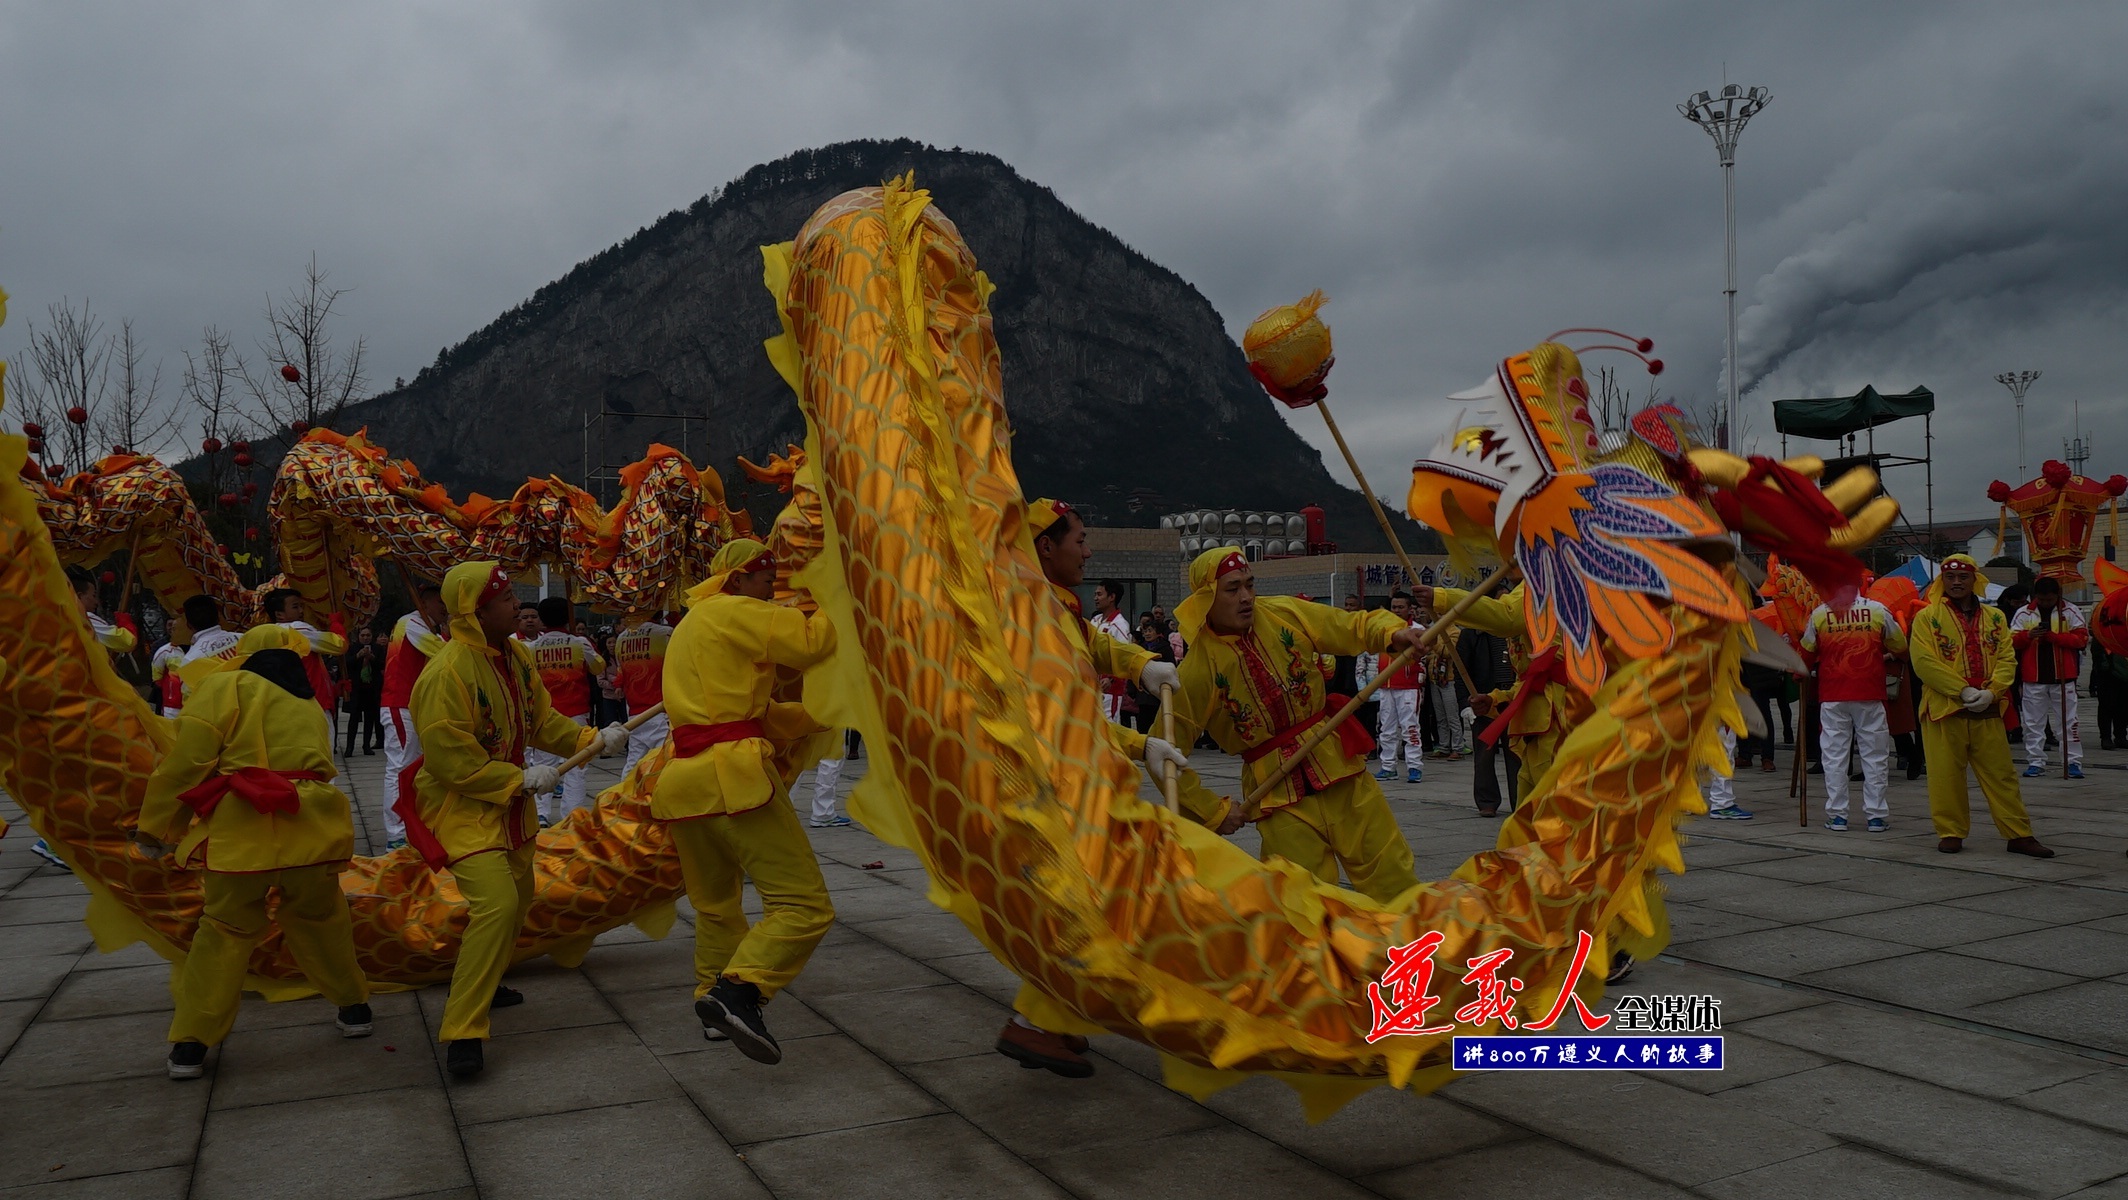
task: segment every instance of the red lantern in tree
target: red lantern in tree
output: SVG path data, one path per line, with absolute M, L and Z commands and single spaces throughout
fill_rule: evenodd
M 37 436 L 28 437 L 28 449 L 31 454 L 40 457 L 44 454 L 45 448 L 44 440 Z
M 234 493 L 225 493 L 220 496 L 220 502 L 224 507 L 235 508 L 240 502 L 239 497 Z
M 201 446 L 202 452 L 209 455 L 219 453 L 223 448 L 223 444 L 219 438 L 209 437 L 202 441 Z
M 255 527 L 247 526 L 244 530 L 244 538 L 248 541 L 256 541 L 259 535 L 259 530 Z
M 69 408 L 66 415 L 68 420 L 77 426 L 86 424 L 89 414 L 84 407 L 77 405 Z
M 280 369 L 280 375 L 286 381 L 292 384 L 300 381 L 301 375 L 299 369 L 292 364 L 284 364 Z
M 25 422 L 22 426 L 22 430 L 25 436 L 32 439 L 41 439 L 45 432 L 41 424 L 34 422 Z
M 251 448 L 251 444 L 246 440 L 239 439 L 230 443 L 230 449 L 235 452 L 240 453 L 248 453 Z
M 114 444 L 111 449 L 115 455 L 125 455 L 129 453 L 127 447 L 121 444 Z
M 109 570 L 105 570 L 101 575 L 101 582 L 106 585 L 114 584 L 118 582 L 118 577 L 115 571 Z
M 299 419 L 290 422 L 289 427 L 290 432 L 299 437 L 306 433 L 311 426 L 305 421 Z
M 242 490 L 244 497 L 247 501 L 255 497 L 257 493 L 259 485 L 255 482 L 247 482 L 243 486 Z
M 64 476 L 66 469 L 66 464 L 63 462 L 55 462 L 50 464 L 48 469 L 51 476 L 55 478 Z
M 234 465 L 240 468 L 248 468 L 252 466 L 254 461 L 253 456 L 246 452 L 239 452 L 233 456 Z

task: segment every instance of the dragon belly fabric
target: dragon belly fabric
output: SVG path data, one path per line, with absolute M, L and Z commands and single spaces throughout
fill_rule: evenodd
M 1683 811 L 1703 811 L 1693 777 L 1719 758 L 1718 723 L 1739 717 L 1724 685 L 1742 647 L 1734 626 L 1676 607 L 1671 650 L 1612 671 L 1541 794 L 1515 815 L 1519 845 L 1478 855 L 1449 880 L 1422 885 L 1385 905 L 1319 882 L 1286 862 L 1259 862 L 1209 831 L 1139 800 L 1139 774 L 1107 738 L 1098 695 L 1082 678 L 1067 614 L 1037 570 L 1012 461 L 986 281 L 951 222 L 906 180 L 843 194 L 812 216 L 794 243 L 764 251 L 786 332 L 769 349 L 801 394 L 823 498 L 825 546 L 801 579 L 837 623 L 843 652 L 808 682 L 807 705 L 825 723 L 860 728 L 875 762 L 850 805 L 865 824 L 921 855 L 938 900 L 1057 1010 L 1038 1017 L 1046 1027 L 1122 1033 L 1161 1050 L 1170 1085 L 1201 1096 L 1256 1072 L 1291 1082 L 1316 1118 L 1377 1083 L 1434 1087 L 1448 1078 L 1446 1033 L 1370 1040 L 1369 984 L 1383 974 L 1389 949 L 1440 931 L 1443 965 L 1510 948 L 1524 1011 L 1547 1012 L 1568 975 L 1580 932 L 1592 933 L 1603 956 L 1606 930 L 1655 928 L 1643 882 L 1656 863 L 1681 870 L 1673 825 Z M 1475 998 L 1452 969 L 1435 974 L 1444 1014 Z M 1583 996 L 1600 987 L 1594 970 L 1579 977 Z

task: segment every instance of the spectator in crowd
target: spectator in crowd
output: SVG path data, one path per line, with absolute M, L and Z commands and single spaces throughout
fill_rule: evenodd
M 512 636 L 528 644 L 543 632 L 538 602 L 526 601 L 519 604 L 517 628 Z
M 1123 586 L 1118 580 L 1104 579 L 1095 586 L 1094 597 L 1096 615 L 1090 620 L 1094 627 L 1118 643 L 1133 642 L 1131 623 L 1120 607 L 1124 592 Z M 1110 721 L 1128 724 L 1125 709 L 1130 681 L 1114 677 L 1102 677 L 1101 682 L 1105 711 Z
M 1159 661 L 1172 663 L 1176 661 L 1166 628 L 1149 610 L 1141 616 L 1136 643 Z M 1134 717 L 1136 729 L 1148 734 L 1158 733 L 1155 724 L 1160 714 L 1160 697 L 1133 683 L 1132 696 L 1136 706 Z
M 2091 645 L 2092 661 L 2092 687 L 2097 703 L 2102 750 L 2128 749 L 2128 657 L 2111 653 L 2095 640 Z
M 1787 674 L 1777 668 L 1747 661 L 1741 668 L 1741 679 L 1761 717 L 1767 733 L 1746 737 L 1740 745 L 1735 767 L 1740 771 L 1748 768 L 1755 757 L 1761 760 L 1763 772 L 1776 771 L 1773 734 L 1774 725 L 1773 711 L 1776 700 L 1783 696 L 1787 685 Z M 1786 704 L 1783 698 L 1780 702 L 1785 714 Z
M 1454 638 L 1445 634 L 1431 646 L 1424 661 L 1426 688 L 1436 718 L 1438 735 L 1437 752 L 1448 761 L 1458 761 L 1471 750 L 1469 729 L 1463 718 L 1463 711 L 1468 705 L 1457 666 Z
M 1423 779 L 1421 732 L 1418 719 L 1420 689 L 1424 681 L 1423 667 L 1416 658 L 1392 670 L 1391 677 L 1375 692 L 1380 705 L 1378 742 L 1381 750 L 1381 767 L 1374 777 L 1382 781 L 1395 780 L 1399 752 L 1403 755 L 1407 782 L 1418 783 Z M 1411 596 L 1399 589 L 1391 595 L 1390 610 L 1410 628 L 1418 628 Z M 1378 656 L 1377 671 L 1390 670 L 1397 655 L 1386 651 Z
M 343 657 L 342 675 L 347 689 L 349 719 L 345 755 L 352 755 L 359 737 L 364 754 L 373 755 L 383 744 L 381 701 L 385 654 L 383 646 L 379 645 L 372 627 L 365 625 L 356 630 L 355 640 Z
M 1477 695 L 1513 687 L 1516 681 L 1506 639 L 1474 628 L 1463 628 L 1457 640 L 1457 652 L 1463 662 L 1472 687 L 1478 690 L 1468 698 L 1474 708 Z M 1496 816 L 1502 811 L 1502 794 L 1497 759 L 1503 758 L 1507 784 L 1505 811 L 1512 812 L 1518 802 L 1517 781 L 1520 763 L 1516 754 L 1503 742 L 1489 745 L 1477 737 L 1487 723 L 1481 720 L 1474 724 L 1474 803 L 1482 816 Z

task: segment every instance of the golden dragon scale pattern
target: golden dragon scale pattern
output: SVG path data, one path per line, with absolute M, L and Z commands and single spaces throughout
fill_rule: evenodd
M 867 826 L 921 855 L 938 901 L 1051 1003 L 1043 1022 L 1131 1036 L 1164 1052 L 1169 1085 L 1200 1096 L 1255 1072 L 1289 1081 L 1318 1118 L 1376 1083 L 1433 1087 L 1448 1078 L 1446 1036 L 1394 1036 L 1371 1043 L 1368 984 L 1382 973 L 1389 948 L 1443 932 L 1435 983 L 1444 1015 L 1474 998 L 1458 964 L 1496 949 L 1513 949 L 1523 1011 L 1544 1012 L 1558 995 L 1581 930 L 1599 939 L 1581 994 L 1596 995 L 1609 931 L 1656 936 L 1646 881 L 1654 865 L 1682 871 L 1675 828 L 1682 813 L 1704 811 L 1695 777 L 1719 758 L 1718 723 L 1739 718 L 1728 688 L 1742 648 L 1736 629 L 1678 608 L 1672 651 L 1613 672 L 1538 795 L 1517 812 L 1498 849 L 1476 856 L 1452 877 L 1381 906 L 1280 862 L 1261 863 L 1213 833 L 1141 801 L 1135 766 L 1110 747 L 1097 698 L 1061 610 L 1035 564 L 1010 452 L 986 282 L 951 222 L 900 181 L 847 194 L 822 208 L 791 247 L 771 250 L 769 276 L 803 365 L 798 381 L 823 494 L 826 546 L 803 582 L 835 618 L 845 647 L 829 673 L 808 680 L 807 702 L 826 720 L 863 729 L 874 761 L 851 806 Z

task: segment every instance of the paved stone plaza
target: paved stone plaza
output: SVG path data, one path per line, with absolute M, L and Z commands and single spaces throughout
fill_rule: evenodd
M 0 1189 L 36 1198 L 672 1197 L 1524 1197 L 2128 1197 L 2128 755 L 2093 751 L 2088 781 L 2026 781 L 2037 833 L 2062 856 L 2041 862 L 2005 854 L 1980 809 L 1966 854 L 1937 854 L 1921 782 L 1894 781 L 1891 834 L 1798 829 L 1786 773 L 1744 775 L 1739 793 L 1758 821 L 1693 826 L 1685 876 L 1670 881 L 1673 946 L 1622 990 L 1720 997 L 1730 1066 L 1720 1074 L 1469 1075 L 1428 1098 L 1378 1090 L 1313 1128 L 1281 1085 L 1261 1079 L 1197 1104 L 1160 1086 L 1154 1056 L 1122 1038 L 1097 1039 L 1099 1074 L 1082 1082 L 1018 1068 L 990 1049 L 1016 984 L 953 919 L 929 906 L 914 859 L 855 828 L 814 834 L 841 919 L 800 981 L 768 1010 L 787 1059 L 771 1069 L 702 1039 L 691 1008 L 688 928 L 656 943 L 629 928 L 607 935 L 579 971 L 535 961 L 510 975 L 529 1003 L 497 1013 L 486 1075 L 446 1085 L 434 1041 L 442 989 L 379 997 L 375 1037 L 341 1041 L 322 1000 L 273 1005 L 248 996 L 236 1030 L 198 1083 L 163 1078 L 169 970 L 141 947 L 104 957 L 89 945 L 81 886 L 30 855 L 27 825 L 0 842 Z M 1433 763 L 1426 784 L 1387 788 L 1425 877 L 1443 877 L 1498 830 L 1471 809 L 1469 764 Z M 382 845 L 375 810 L 383 758 L 355 756 L 344 781 L 368 816 L 363 849 Z M 1207 753 L 1199 766 L 1232 785 L 1238 761 Z

